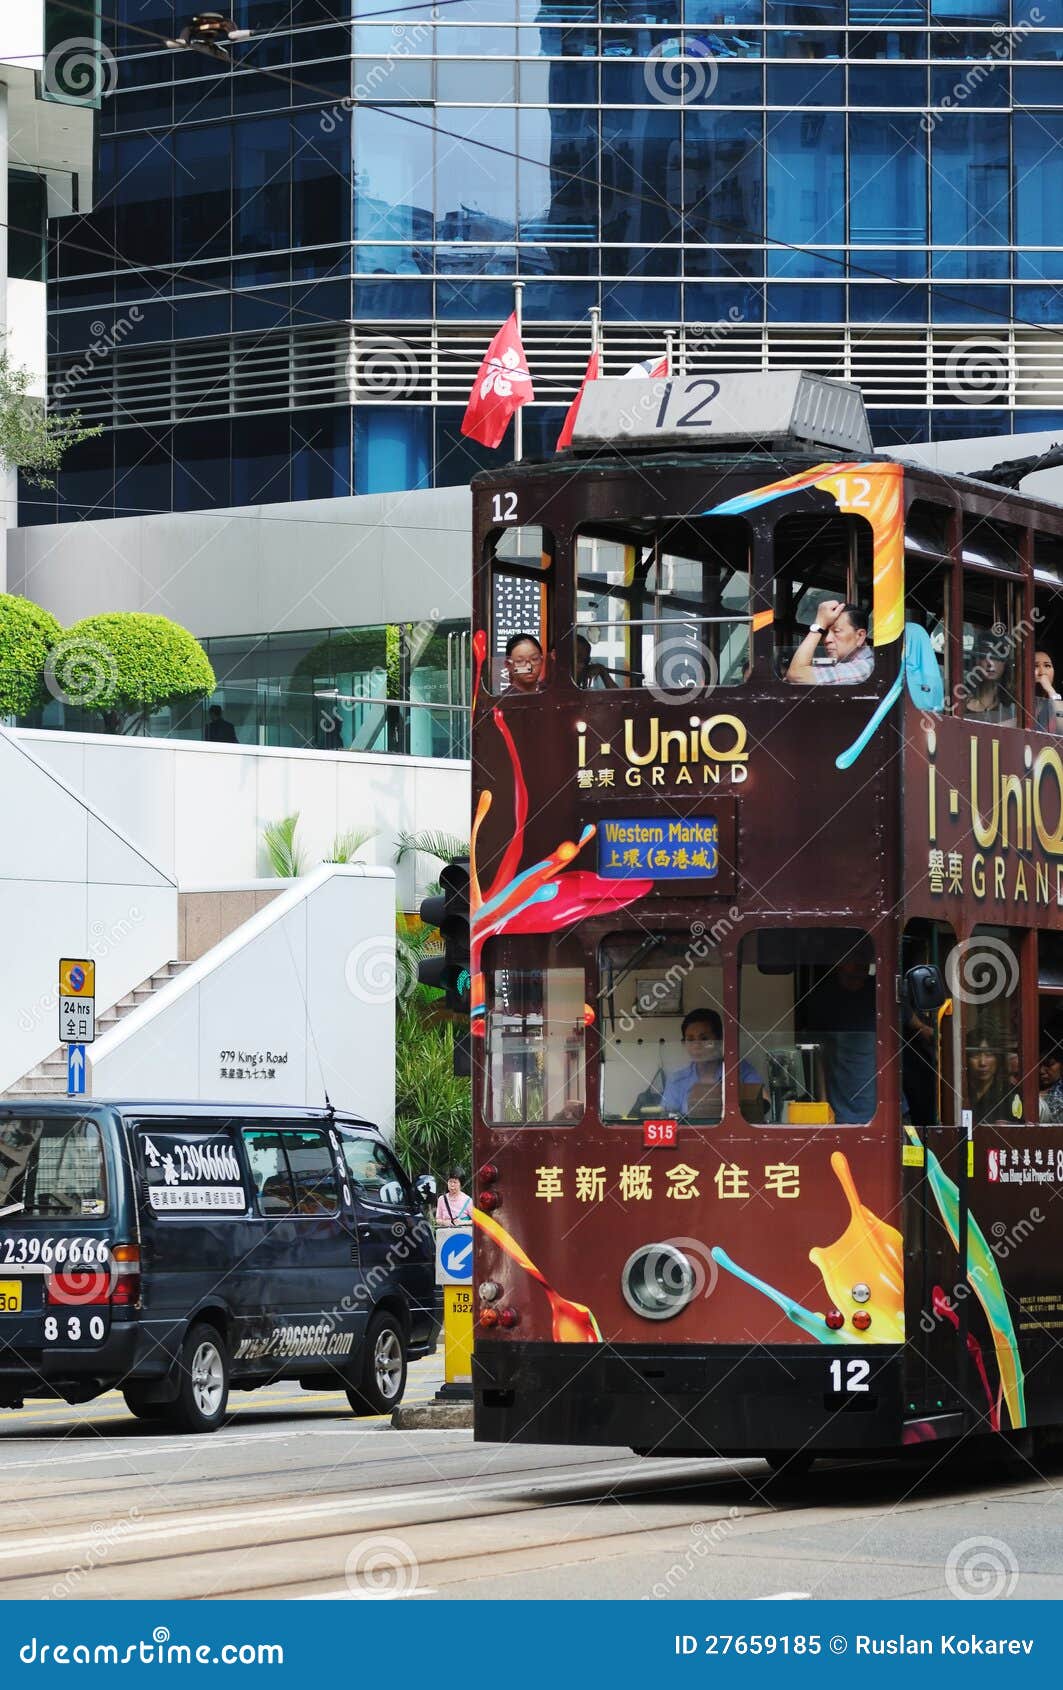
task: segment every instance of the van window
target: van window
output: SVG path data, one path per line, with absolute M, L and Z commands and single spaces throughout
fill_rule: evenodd
M 88 1118 L 41 1118 L 25 1115 L 0 1121 L 0 1209 L 6 1210 L 10 1220 L 47 1216 L 99 1217 L 107 1212 L 106 1166 L 99 1124 Z
M 304 1215 L 333 1214 L 339 1211 L 338 1180 L 330 1146 L 324 1132 L 308 1129 L 297 1131 L 286 1131 L 282 1136 L 287 1155 L 295 1192 L 295 1212 Z
M 259 1212 L 264 1215 L 290 1213 L 295 1205 L 292 1181 L 280 1136 L 276 1131 L 245 1130 L 244 1137 L 248 1160 L 257 1195 Z
M 353 1186 L 358 1196 L 364 1200 L 393 1207 L 408 1207 L 408 1198 L 401 1172 L 385 1147 L 371 1137 L 358 1137 L 344 1133 L 341 1138 L 342 1153 Z

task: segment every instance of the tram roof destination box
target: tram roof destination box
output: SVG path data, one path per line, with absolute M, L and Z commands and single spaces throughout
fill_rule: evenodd
M 586 384 L 573 431 L 573 449 L 617 442 L 674 447 L 678 444 L 777 452 L 827 449 L 860 457 L 874 454 L 862 393 L 858 387 L 807 372 L 787 371 L 701 375 L 637 381 L 631 378 L 599 379 Z

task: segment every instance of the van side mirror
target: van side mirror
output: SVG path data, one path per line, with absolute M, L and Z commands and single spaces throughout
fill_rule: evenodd
M 932 964 L 919 964 L 909 969 L 904 976 L 905 995 L 910 1008 L 918 1014 L 936 1013 L 947 1001 L 948 993 L 940 968 Z
M 415 1181 L 415 1188 L 422 1201 L 426 1203 L 436 1199 L 438 1195 L 438 1189 L 436 1179 L 430 1174 L 420 1174 Z

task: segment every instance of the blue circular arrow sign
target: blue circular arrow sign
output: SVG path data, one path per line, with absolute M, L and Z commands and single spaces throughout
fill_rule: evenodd
M 440 1266 L 450 1279 L 471 1282 L 473 1273 L 473 1241 L 471 1233 L 461 1233 L 445 1238 L 440 1245 Z

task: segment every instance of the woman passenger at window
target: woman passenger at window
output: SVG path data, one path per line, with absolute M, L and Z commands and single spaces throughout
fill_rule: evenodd
M 967 697 L 963 712 L 981 721 L 1002 725 L 1014 725 L 1016 718 L 1014 700 L 1008 686 L 1009 667 L 1004 639 L 997 639 L 988 633 L 976 634 L 971 666 L 966 677 Z
M 509 690 L 519 693 L 534 693 L 541 688 L 544 671 L 544 652 L 539 640 L 532 634 L 520 633 L 512 636 L 506 644 L 504 669 L 509 683 Z
M 967 1101 L 976 1125 L 1010 1118 L 1010 1096 L 1004 1062 L 1000 1052 L 985 1035 L 975 1034 L 967 1044 Z
M 681 1036 L 685 1053 L 691 1060 L 668 1078 L 662 1094 L 660 1107 L 664 1114 L 717 1123 L 722 1117 L 723 1087 L 723 1029 L 721 1016 L 713 1009 L 695 1010 L 686 1015 L 681 1026 Z M 744 1059 L 740 1064 L 739 1077 L 740 1100 L 746 1113 L 757 1107 L 764 1091 L 763 1082 L 753 1065 Z
M 1046 651 L 1040 649 L 1035 652 L 1034 668 L 1035 684 L 1035 718 L 1038 729 L 1051 733 L 1063 731 L 1063 698 L 1054 686 L 1054 663 Z

